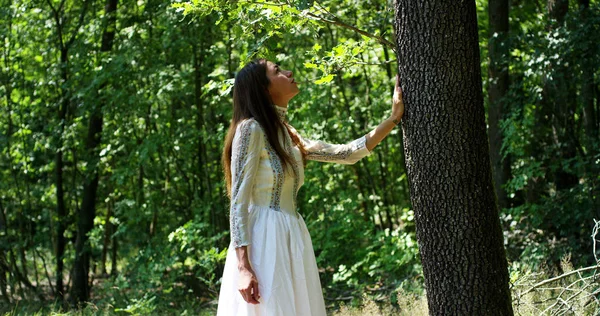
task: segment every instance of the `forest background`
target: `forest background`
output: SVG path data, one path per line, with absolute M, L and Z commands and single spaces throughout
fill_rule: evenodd
M 236 71 L 255 56 L 266 57 L 293 71 L 302 92 L 290 103 L 289 121 L 307 136 L 341 144 L 368 132 L 389 114 L 393 86 L 398 67 L 394 47 L 394 9 L 391 1 L 193 1 L 189 3 L 138 0 L 72 1 L 68 0 L 26 1 L 1 0 L 0 13 L 0 312 L 19 314 L 65 310 L 78 303 L 88 312 L 146 314 L 214 312 L 229 236 L 228 205 L 220 162 L 223 141 L 231 116 L 231 87 Z M 595 220 L 600 219 L 600 108 L 600 2 L 588 0 L 504 1 L 508 10 L 497 9 L 499 1 L 476 0 L 483 88 L 493 169 L 515 312 L 536 313 L 566 310 L 597 314 L 600 284 L 595 279 Z M 409 313 L 413 308 L 423 310 L 424 284 L 404 159 L 402 130 L 397 128 L 368 157 L 351 166 L 309 162 L 298 205 L 311 233 L 329 312 Z M 543 283 L 553 275 L 561 278 Z

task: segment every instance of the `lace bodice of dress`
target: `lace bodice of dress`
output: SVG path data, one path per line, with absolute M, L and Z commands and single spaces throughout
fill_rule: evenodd
M 296 199 L 297 193 L 304 181 L 304 170 L 300 150 L 293 143 L 290 136 L 286 133 L 279 139 L 284 149 L 293 155 L 296 163 L 284 172 L 280 159 L 269 143 L 259 123 L 251 117 L 239 123 L 236 129 L 232 146 L 233 150 L 231 162 L 232 184 L 230 211 L 230 220 L 231 238 L 235 247 L 247 246 L 250 242 L 248 222 L 249 211 L 255 208 L 263 208 L 296 216 Z M 348 164 L 353 164 L 370 153 L 366 147 L 366 135 L 361 137 L 346 144 L 333 144 L 304 138 L 291 126 L 291 132 L 297 135 L 307 152 L 307 160 Z M 274 105 L 281 121 L 287 121 L 287 108 Z

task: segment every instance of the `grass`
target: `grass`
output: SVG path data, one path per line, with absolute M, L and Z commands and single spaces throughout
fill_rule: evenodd
M 551 277 L 548 273 L 516 270 L 511 271 L 511 287 L 513 299 L 513 309 L 516 315 L 600 315 L 600 273 L 600 266 L 594 266 L 582 268 L 575 270 L 570 263 L 569 257 L 565 257 L 561 265 L 562 275 Z M 0 314 L 5 316 L 22 315 L 124 315 L 214 315 L 216 311 L 216 301 L 211 302 L 196 300 L 188 300 L 173 302 L 158 299 L 152 295 L 145 295 L 141 298 L 127 300 L 126 306 L 114 306 L 107 300 L 89 304 L 78 310 L 63 311 L 58 304 L 34 302 L 7 307 L 5 303 L 0 302 Z M 420 295 L 410 292 L 398 291 L 393 304 L 390 296 L 374 299 L 364 294 L 360 300 L 354 300 L 350 306 L 343 303 L 328 311 L 328 315 L 337 316 L 373 316 L 386 315 L 415 316 L 428 315 L 427 301 L 424 295 Z
M 358 307 L 340 306 L 340 309 L 331 313 L 332 316 L 372 316 L 387 315 L 410 316 L 427 316 L 428 314 L 427 302 L 425 296 L 420 296 L 410 293 L 399 292 L 397 295 L 397 306 L 390 304 L 389 302 L 384 304 L 378 303 L 366 297 L 363 297 L 362 305 Z

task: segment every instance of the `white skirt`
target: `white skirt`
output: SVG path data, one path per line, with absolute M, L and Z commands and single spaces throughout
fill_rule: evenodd
M 251 243 L 248 248 L 250 262 L 255 272 L 259 287 L 260 295 L 259 304 L 249 304 L 244 300 L 238 290 L 238 265 L 235 249 L 231 243 L 227 255 L 219 297 L 217 316 L 290 316 L 299 315 L 326 316 L 326 311 L 315 257 L 310 236 L 303 218 L 283 212 L 273 210 L 267 207 L 261 207 L 253 206 L 250 211 L 249 220 Z

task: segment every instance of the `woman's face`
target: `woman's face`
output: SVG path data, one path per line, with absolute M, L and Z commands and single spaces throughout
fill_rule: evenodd
M 288 101 L 300 92 L 293 77 L 292 71 L 282 69 L 276 64 L 270 61 L 267 61 L 267 76 L 270 82 L 268 89 L 268 91 L 274 103 L 278 105 L 287 105 Z

